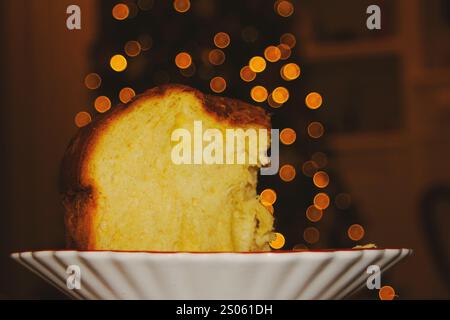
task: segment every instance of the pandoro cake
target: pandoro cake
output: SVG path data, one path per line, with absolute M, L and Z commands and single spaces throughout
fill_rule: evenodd
M 206 252 L 229 251 L 237 252 L 270 250 L 269 243 L 271 239 L 273 226 L 273 215 L 260 203 L 256 190 L 258 170 L 263 164 L 175 164 L 171 156 L 175 142 L 170 138 L 175 129 L 184 128 L 192 132 L 194 121 L 201 121 L 204 128 L 215 128 L 223 132 L 229 128 L 239 128 L 270 129 L 270 116 L 261 108 L 231 99 L 204 94 L 190 87 L 178 85 L 167 85 L 154 88 L 137 97 L 125 105 L 119 105 L 81 129 L 72 140 L 65 153 L 61 169 L 61 190 L 65 212 L 65 220 L 68 248 L 83 250 L 182 251 Z

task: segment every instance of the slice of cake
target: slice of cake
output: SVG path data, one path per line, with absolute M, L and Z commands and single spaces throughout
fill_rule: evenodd
M 173 133 L 178 129 L 184 129 L 195 135 L 194 124 L 200 121 L 204 130 L 210 128 L 223 133 L 228 129 L 239 128 L 270 129 L 270 118 L 263 109 L 231 99 L 207 95 L 188 87 L 179 85 L 169 85 L 155 88 L 137 97 L 127 105 L 120 105 L 81 130 L 72 141 L 65 154 L 62 166 L 61 181 L 68 244 L 69 248 L 84 250 L 137 250 L 160 251 L 268 251 L 273 225 L 273 217 L 259 201 L 256 191 L 257 175 L 261 163 L 221 164 L 180 164 L 173 160 L 174 147 L 178 144 L 173 139 Z M 235 152 L 250 152 L 247 144 L 245 149 Z

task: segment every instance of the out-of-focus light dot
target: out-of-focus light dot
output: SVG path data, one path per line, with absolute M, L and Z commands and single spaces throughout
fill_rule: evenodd
M 303 164 L 302 169 L 303 174 L 308 177 L 312 177 L 315 173 L 319 169 L 317 165 L 314 161 L 308 161 Z
M 322 96 L 318 93 L 317 92 L 313 92 L 309 94 L 308 94 L 305 100 L 306 104 L 307 107 L 314 110 L 320 108 L 323 102 Z
M 213 92 L 217 93 L 221 93 L 226 90 L 227 85 L 226 80 L 222 77 L 214 77 L 210 82 L 210 87 Z
M 223 64 L 225 60 L 225 54 L 222 50 L 218 49 L 214 49 L 209 52 L 208 59 L 211 64 L 217 66 Z
M 294 251 L 307 251 L 309 250 L 307 246 L 303 244 L 296 244 L 293 248 Z
M 301 70 L 299 66 L 295 63 L 288 63 L 281 68 L 280 73 L 283 79 L 287 81 L 291 81 L 296 79 L 300 76 L 301 72 Z
M 312 222 L 317 222 L 321 220 L 323 216 L 323 211 L 315 206 L 313 205 L 312 205 L 306 209 L 306 218 Z
M 104 113 L 108 111 L 111 107 L 111 101 L 108 97 L 104 96 L 100 96 L 96 98 L 94 104 L 95 109 L 100 113 Z
M 320 238 L 320 233 L 318 229 L 314 227 L 309 227 L 304 230 L 303 237 L 306 242 L 310 244 L 314 244 L 318 242 Z
M 117 54 L 112 57 L 110 61 L 110 65 L 113 70 L 117 72 L 121 72 L 125 70 L 127 67 L 127 61 L 125 57 L 123 55 Z
M 274 213 L 274 207 L 271 205 L 266 205 L 268 206 L 264 206 L 269 212 L 270 213 L 273 215 Z
M 293 34 L 289 33 L 284 33 L 280 38 L 280 43 L 283 44 L 287 45 L 290 49 L 294 48 L 296 44 L 296 38 Z
M 273 205 L 276 201 L 277 200 L 277 196 L 276 192 L 272 189 L 266 189 L 262 191 L 260 195 L 260 199 L 261 203 L 265 206 Z
M 258 73 L 263 72 L 266 68 L 266 62 L 264 58 L 259 56 L 254 56 L 256 57 L 251 58 L 249 64 L 250 69 L 255 72 Z
M 176 55 L 175 62 L 176 66 L 181 69 L 185 69 L 189 67 L 192 63 L 192 58 L 190 54 L 185 52 L 182 52 Z
M 324 168 L 326 167 L 328 163 L 328 159 L 326 155 L 322 152 L 317 152 L 312 155 L 311 160 L 315 162 L 319 168 Z
M 150 10 L 153 6 L 154 2 L 154 0 L 138 0 L 137 3 L 138 6 L 141 10 L 146 11 Z
M 353 241 L 357 241 L 361 240 L 364 236 L 365 235 L 365 231 L 363 227 L 361 225 L 357 224 L 352 224 L 348 229 L 347 233 L 349 238 Z
M 396 296 L 396 294 L 394 288 L 390 286 L 383 286 L 379 291 L 379 299 L 382 300 L 393 300 Z
M 183 76 L 187 77 L 191 77 L 195 75 L 196 69 L 195 64 L 192 63 L 188 68 L 184 69 L 180 69 L 180 72 Z
M 308 129 L 307 127 L 308 134 L 311 138 L 318 139 L 322 137 L 324 133 L 324 129 L 323 125 L 319 122 L 311 122 L 313 123 L 309 124 Z
M 280 178 L 285 182 L 290 182 L 294 180 L 296 176 L 296 172 L 295 168 L 291 165 L 285 165 L 281 167 L 279 173 Z
M 280 60 L 281 56 L 281 52 L 279 48 L 275 46 L 270 46 L 266 48 L 264 52 L 264 55 L 267 61 L 272 62 L 276 62 Z
M 87 112 L 85 112 L 83 111 L 76 114 L 74 121 L 76 126 L 80 128 L 85 126 L 89 124 L 92 120 L 92 119 L 91 115 Z
M 267 99 L 268 93 L 266 88 L 262 86 L 256 86 L 252 88 L 250 94 L 252 99 L 256 102 L 263 102 Z
M 314 198 L 314 205 L 319 209 L 324 210 L 328 208 L 330 204 L 330 199 L 328 195 L 324 193 L 318 193 Z
M 135 2 L 129 1 L 127 0 L 127 5 L 129 9 L 129 14 L 128 18 L 135 18 L 139 12 L 139 9 Z
M 289 97 L 289 91 L 284 87 L 277 87 L 272 93 L 272 97 L 275 102 L 281 104 L 283 104 L 288 101 Z
M 291 49 L 288 45 L 284 44 L 281 44 L 277 46 L 280 50 L 281 54 L 280 59 L 283 60 L 287 60 L 291 55 Z
M 135 96 L 136 95 L 135 91 L 132 88 L 126 87 L 122 89 L 121 89 L 119 93 L 119 98 L 121 102 L 126 104 L 127 103 L 131 101 Z
M 276 5 L 276 12 L 282 17 L 287 17 L 291 16 L 294 12 L 294 8 L 293 4 L 289 1 L 285 0 L 281 1 L 277 1 L 275 5 Z
M 285 244 L 285 238 L 281 233 L 276 232 L 274 235 L 273 239 L 270 243 L 270 245 L 273 249 L 277 250 L 282 248 Z
M 173 5 L 175 10 L 180 13 L 184 13 L 188 11 L 190 9 L 191 5 L 190 0 L 174 0 Z
M 329 177 L 327 173 L 323 171 L 318 171 L 320 172 L 316 172 L 313 177 L 313 182 L 317 188 L 325 188 L 328 186 L 329 182 Z
M 251 70 L 249 66 L 244 66 L 240 71 L 240 76 L 243 81 L 249 82 L 253 81 L 256 77 L 256 73 Z
M 112 12 L 113 17 L 118 20 L 124 20 L 128 18 L 130 13 L 130 9 L 129 8 L 126 4 L 122 3 L 118 3 L 120 4 L 117 4 L 113 7 Z
M 141 46 L 139 42 L 137 41 L 131 40 L 133 41 L 128 41 L 125 45 L 124 50 L 127 55 L 131 57 L 135 57 L 139 55 L 141 51 Z
M 96 73 L 91 73 L 86 76 L 84 81 L 85 85 L 88 89 L 93 90 L 98 89 L 101 85 L 102 80 L 100 76 Z
M 286 128 L 282 130 L 280 134 L 280 141 L 285 145 L 292 145 L 296 140 L 296 133 L 293 129 L 289 128 Z
M 223 32 L 218 32 L 214 37 L 214 43 L 217 47 L 222 49 L 228 47 L 230 43 L 230 37 L 227 33 Z
M 351 196 L 348 194 L 344 193 L 340 193 L 335 197 L 335 201 L 336 207 L 342 210 L 344 210 L 348 209 L 351 205 Z
M 138 40 L 140 44 L 142 52 L 143 51 L 147 51 L 152 47 L 153 41 L 152 37 L 149 35 L 144 34 L 144 35 L 139 36 Z
M 273 96 L 274 95 L 270 94 L 267 99 L 267 101 L 270 107 L 275 108 L 279 108 L 283 105 L 282 103 L 278 103 L 274 101 Z

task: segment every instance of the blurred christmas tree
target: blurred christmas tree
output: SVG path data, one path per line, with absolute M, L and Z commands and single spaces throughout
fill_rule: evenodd
M 357 223 L 350 196 L 342 192 L 338 177 L 330 172 L 330 155 L 322 138 L 325 130 L 320 120 L 320 109 L 329 107 L 319 94 L 307 86 L 307 66 L 301 65 L 301 41 L 293 25 L 297 10 L 295 1 L 272 1 L 250 0 L 233 1 L 217 0 L 142 0 L 130 1 L 101 1 L 100 32 L 92 53 L 93 73 L 87 76 L 86 85 L 95 92 L 93 103 L 97 112 L 105 112 L 113 105 L 120 101 L 125 103 L 138 93 L 155 86 L 167 83 L 182 83 L 196 88 L 206 93 L 218 93 L 262 106 L 273 114 L 273 128 L 286 129 L 281 133 L 280 168 L 279 176 L 262 176 L 259 185 L 260 190 L 269 189 L 276 191 L 277 199 L 273 206 L 276 219 L 276 230 L 287 238 L 283 249 L 306 248 L 350 247 L 362 238 L 364 231 L 360 225 L 349 228 L 353 223 Z

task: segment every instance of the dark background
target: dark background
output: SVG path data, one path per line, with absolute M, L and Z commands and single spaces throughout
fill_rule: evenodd
M 448 234 L 450 207 L 450 97 L 450 6 L 447 0 L 356 0 L 334 1 L 330 0 L 294 1 L 295 13 L 289 18 L 280 17 L 274 10 L 275 1 L 263 0 L 224 1 L 192 0 L 192 8 L 185 14 L 174 12 L 171 1 L 155 0 L 149 11 L 138 10 L 136 15 L 124 21 L 113 20 L 110 9 L 120 1 L 66 0 L 2 0 L 0 10 L 2 49 L 0 53 L 2 106 L 0 110 L 2 188 L 0 222 L 0 298 L 56 298 L 62 295 L 9 259 L 9 254 L 14 251 L 64 248 L 63 212 L 57 189 L 59 162 L 70 138 L 77 131 L 73 118 L 80 110 L 96 114 L 93 101 L 99 95 L 107 95 L 115 105 L 119 89 L 129 86 L 139 92 L 165 82 L 185 83 L 210 93 L 209 80 L 212 76 L 224 76 L 228 85 L 224 95 L 252 102 L 248 92 L 256 83 L 271 88 L 282 84 L 290 90 L 291 99 L 278 110 L 262 105 L 273 113 L 273 128 L 295 128 L 298 138 L 294 146 L 281 146 L 281 164 L 292 164 L 297 170 L 297 178 L 288 184 L 277 177 L 262 177 L 259 188 L 271 187 L 277 191 L 279 199 L 275 205 L 276 229 L 286 236 L 286 250 L 300 244 L 312 249 L 352 247 L 357 244 L 374 243 L 381 247 L 406 247 L 415 249 L 414 255 L 383 277 L 383 284 L 394 286 L 401 299 L 450 298 L 449 264 L 450 240 Z M 291 31 L 296 37 L 297 43 L 288 62 L 297 62 L 303 70 L 299 80 L 287 83 L 279 77 L 279 68 L 283 63 L 270 64 L 267 70 L 249 85 L 239 79 L 239 71 L 253 55 L 261 55 L 266 46 L 279 43 L 280 34 Z M 333 200 L 320 223 L 309 223 L 304 214 L 318 190 L 307 176 L 302 173 L 302 166 L 317 152 L 325 153 L 328 161 L 324 169 L 330 176 L 330 185 L 324 190 Z M 124 43 L 143 34 L 151 35 L 153 42 L 152 48 L 129 60 L 128 71 L 118 74 L 109 68 L 109 57 L 122 52 Z M 219 67 L 208 66 L 201 58 L 204 51 L 214 48 L 212 37 L 222 30 L 231 35 L 231 47 L 224 49 L 227 61 Z M 192 77 L 184 77 L 174 64 L 174 56 L 181 51 L 189 51 L 198 70 Z M 80 5 L 82 13 L 82 31 L 68 31 L 65 25 L 66 7 L 71 4 Z M 366 7 L 376 3 L 382 8 L 382 30 L 371 31 L 366 28 Z M 321 92 L 325 104 L 316 112 L 305 108 L 304 97 L 311 91 Z M 325 127 L 325 136 L 318 140 L 309 138 L 306 129 L 310 121 L 320 121 Z M 347 238 L 347 227 L 354 223 L 362 224 L 367 234 L 361 241 L 354 242 Z M 91 72 L 99 73 L 104 81 L 98 90 L 90 91 L 84 85 L 84 77 Z M 313 245 L 303 239 L 303 230 L 312 225 L 320 231 L 320 240 Z M 343 209 L 335 205 L 335 198 L 342 193 L 351 196 L 351 205 Z M 257 30 L 256 41 L 243 40 L 242 30 Z M 376 293 L 362 292 L 359 298 L 376 298 Z M 210 69 L 205 78 L 199 70 L 202 66 Z

